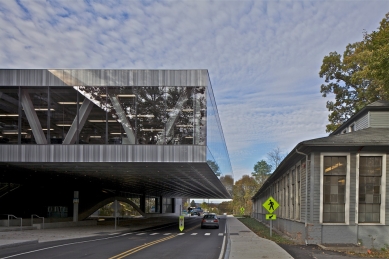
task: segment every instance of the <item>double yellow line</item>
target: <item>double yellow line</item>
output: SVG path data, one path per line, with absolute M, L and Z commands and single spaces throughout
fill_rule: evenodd
M 133 248 L 115 256 L 108 258 L 111 259 L 121 259 L 137 252 L 151 246 L 168 240 L 173 238 L 177 236 L 178 235 L 170 235 L 170 236 L 148 243 L 146 243 L 140 246 Z
M 153 245 L 166 241 L 175 237 L 177 237 L 177 235 L 170 235 L 170 236 L 148 243 L 146 243 L 140 246 L 133 248 L 115 256 L 108 258 L 111 259 L 121 259 L 137 252 Z M 188 232 L 196 228 L 198 228 L 198 225 L 195 225 L 195 226 L 189 229 L 187 229 L 183 232 Z

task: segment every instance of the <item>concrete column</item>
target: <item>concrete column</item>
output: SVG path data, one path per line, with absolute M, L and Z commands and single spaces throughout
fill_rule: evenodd
M 146 199 L 145 194 L 143 194 L 140 198 L 140 210 L 144 212 L 144 213 L 146 212 L 145 209 L 146 205 L 145 207 Z
M 159 208 L 159 209 L 158 213 L 162 213 L 163 204 L 163 200 L 162 198 L 164 197 L 160 196 L 158 200 L 157 198 L 156 201 L 155 208 Z
M 79 212 L 78 214 L 79 197 L 79 191 L 74 191 L 73 208 L 73 222 L 78 222 L 78 216 Z
M 117 214 L 118 210 L 118 202 L 115 198 L 114 205 L 114 211 L 115 227 L 115 231 L 117 228 L 117 220 L 118 212 Z

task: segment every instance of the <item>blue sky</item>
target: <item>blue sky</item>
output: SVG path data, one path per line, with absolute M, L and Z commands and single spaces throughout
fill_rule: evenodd
M 388 0 L 266 1 L 207 1 L 203 0 L 177 1 L 95 1 L 67 0 L 62 1 L 20 0 L 1 0 L 0 6 L 0 68 L 107 68 L 146 69 L 208 69 L 212 84 L 235 178 L 240 179 L 242 175 L 251 173 L 256 162 L 266 158 L 266 154 L 277 146 L 286 153 L 290 152 L 297 143 L 304 140 L 326 136 L 325 129 L 328 113 L 325 107 L 326 99 L 320 96 L 320 86 L 323 81 L 318 75 L 323 57 L 333 50 L 342 53 L 348 43 L 361 41 L 363 30 L 370 32 L 378 28 L 380 21 L 389 10 Z

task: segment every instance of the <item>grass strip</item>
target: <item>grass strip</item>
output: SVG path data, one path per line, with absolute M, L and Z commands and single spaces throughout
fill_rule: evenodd
M 237 218 L 252 231 L 255 233 L 260 237 L 268 239 L 273 241 L 279 244 L 294 244 L 296 243 L 291 240 L 286 238 L 278 234 L 273 230 L 272 233 L 272 237 L 270 237 L 270 228 L 257 220 L 253 218 Z

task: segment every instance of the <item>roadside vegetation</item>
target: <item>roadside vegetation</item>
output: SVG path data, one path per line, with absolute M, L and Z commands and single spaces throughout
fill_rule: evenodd
M 389 258 L 389 248 L 386 244 L 386 246 L 380 249 L 374 249 L 376 248 L 371 249 L 367 249 L 366 253 L 358 253 L 354 251 L 351 251 L 347 252 L 347 254 L 364 258 Z
M 272 231 L 272 237 L 270 237 L 270 231 L 268 227 L 262 223 L 253 218 L 245 217 L 243 218 L 237 218 L 251 230 L 260 237 L 268 239 L 273 241 L 277 243 L 278 244 L 297 244 L 292 240 L 284 237 Z
M 326 132 L 333 132 L 341 125 L 357 112 L 362 109 L 368 104 L 378 100 L 389 100 L 389 75 L 388 71 L 389 59 L 389 12 L 381 21 L 379 28 L 371 33 L 363 32 L 363 37 L 362 41 L 352 43 L 347 45 L 343 55 L 339 54 L 335 51 L 330 53 L 323 58 L 323 62 L 319 74 L 326 81 L 321 86 L 320 91 L 323 97 L 329 97 L 326 107 L 330 113 L 328 117 L 329 123 L 326 127 Z

